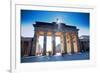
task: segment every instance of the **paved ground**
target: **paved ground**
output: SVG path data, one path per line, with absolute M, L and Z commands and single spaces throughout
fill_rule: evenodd
M 57 61 L 67 61 L 80 60 L 88 60 L 89 58 L 89 53 L 86 52 L 84 53 L 73 54 L 71 55 L 66 54 L 63 56 L 37 56 L 23 57 L 21 59 L 21 63 L 25 63 L 38 62 L 44 62 Z

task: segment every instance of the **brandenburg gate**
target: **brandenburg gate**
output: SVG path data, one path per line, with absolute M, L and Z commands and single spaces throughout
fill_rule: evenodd
M 34 37 L 32 51 L 32 55 L 36 56 L 39 55 L 48 55 L 46 54 L 54 55 L 58 53 L 63 54 L 69 54 L 78 53 L 80 50 L 79 43 L 78 34 L 78 30 L 80 30 L 75 27 L 77 26 L 73 26 L 67 25 L 64 23 L 60 23 L 54 22 L 50 23 L 44 22 L 35 22 L 37 23 L 33 24 L 34 30 Z

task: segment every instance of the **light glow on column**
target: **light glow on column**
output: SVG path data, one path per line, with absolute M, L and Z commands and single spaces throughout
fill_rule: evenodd
M 51 36 L 47 36 L 47 40 L 46 51 L 48 52 L 52 51 L 52 37 Z

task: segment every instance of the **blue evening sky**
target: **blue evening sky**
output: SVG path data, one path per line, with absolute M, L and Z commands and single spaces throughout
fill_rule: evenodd
M 32 25 L 34 23 L 37 21 L 45 22 L 49 22 L 50 23 L 56 21 L 57 17 L 62 23 L 65 23 L 67 25 L 77 26 L 78 29 L 80 29 L 79 32 L 79 36 L 84 35 L 89 35 L 89 27 L 90 23 L 89 20 L 90 18 L 89 13 L 84 13 L 80 12 L 82 13 L 78 12 L 60 12 L 56 11 L 58 12 L 54 11 L 44 11 L 30 10 L 21 10 L 21 24 L 22 30 L 21 31 L 21 35 L 25 37 L 31 37 L 34 35 L 31 33 L 34 33 L 34 29 Z

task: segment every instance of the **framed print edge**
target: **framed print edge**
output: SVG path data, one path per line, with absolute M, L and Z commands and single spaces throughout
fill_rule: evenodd
M 95 29 L 96 25 L 95 27 L 96 23 L 95 15 L 96 11 L 95 13 L 95 7 L 89 6 L 92 8 L 85 7 L 87 6 L 82 6 L 82 7 L 81 9 L 81 5 L 76 5 L 78 6 L 78 9 L 77 7 L 57 6 L 47 5 L 49 6 L 43 5 L 37 5 L 17 4 L 12 3 L 11 12 L 11 73 L 17 73 L 27 71 L 25 72 L 42 72 L 40 71 L 46 72 L 46 70 L 53 70 L 62 69 L 60 70 L 66 69 L 81 68 L 79 67 L 84 68 L 89 67 L 93 66 L 92 67 L 96 66 L 96 49 L 93 49 L 97 47 L 94 45 L 96 45 L 94 41 L 95 41 L 95 31 L 96 27 Z M 90 14 L 90 48 L 94 48 L 90 50 L 90 60 L 76 61 L 69 61 L 48 62 L 42 63 L 44 62 L 39 63 L 35 62 L 37 63 L 21 63 L 20 58 L 21 60 L 20 48 L 21 44 L 20 46 L 20 40 L 21 40 L 19 35 L 20 35 L 21 30 L 19 29 L 21 28 L 20 25 L 20 10 L 22 9 L 26 9 L 41 10 L 57 11 L 73 11 L 78 12 L 76 11 L 83 12 L 89 12 Z M 80 9 L 79 7 L 80 6 Z M 34 68 L 34 71 L 33 70 Z

